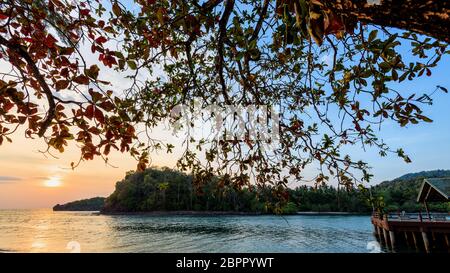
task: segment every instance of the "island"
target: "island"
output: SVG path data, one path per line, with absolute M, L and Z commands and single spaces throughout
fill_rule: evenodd
M 105 199 L 104 197 L 93 197 L 95 198 L 84 199 L 71 202 L 64 204 L 58 204 L 53 207 L 54 212 L 55 211 L 100 211 L 104 205 Z

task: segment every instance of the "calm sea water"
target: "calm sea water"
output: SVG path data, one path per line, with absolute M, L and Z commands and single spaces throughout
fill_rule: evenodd
M 206 216 L 166 216 L 162 217 L 129 215 L 125 216 L 110 216 L 100 215 L 90 212 L 54 212 L 50 210 L 0 210 L 0 252 L 68 252 L 79 247 L 81 252 L 369 252 L 367 245 L 375 241 L 369 216 Z

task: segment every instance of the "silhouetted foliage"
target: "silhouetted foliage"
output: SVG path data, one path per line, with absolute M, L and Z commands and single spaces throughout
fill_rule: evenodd
M 196 137 L 188 133 L 198 116 L 193 114 L 178 128 L 184 130 L 176 147 L 183 151 L 176 165 L 183 171 L 192 171 L 195 177 L 194 184 L 202 184 L 209 176 L 228 177 L 226 181 L 238 187 L 269 184 L 279 198 L 290 181 L 302 179 L 304 170 L 309 166 L 319 165 L 316 182 L 337 181 L 343 186 L 350 188 L 356 183 L 369 181 L 371 177 L 367 163 L 346 153 L 349 148 L 370 146 L 379 151 L 380 156 L 395 154 L 407 162 L 411 161 L 404 149 L 391 147 L 379 137 L 376 128 L 385 122 L 393 122 L 403 127 L 432 121 L 424 111 L 436 92 L 449 92 L 438 80 L 424 90 L 412 88 L 406 82 L 432 76 L 436 68 L 449 54 L 449 1 L 381 1 L 377 4 L 354 0 L 332 1 L 304 0 L 225 1 L 221 0 L 191 1 L 146 0 L 120 1 L 3 0 L 0 4 L 0 58 L 3 68 L 0 72 L 0 144 L 12 141 L 18 128 L 22 128 L 27 138 L 41 138 L 47 145 L 46 153 L 64 152 L 71 143 L 79 147 L 80 159 L 71 163 L 73 169 L 82 161 L 101 157 L 106 162 L 111 151 L 127 152 L 138 161 L 137 170 L 144 171 L 155 151 L 173 151 L 173 144 L 155 137 L 153 129 L 167 122 L 174 124 L 182 117 L 170 115 L 180 105 L 191 106 L 197 100 L 203 109 L 217 106 L 220 112 L 226 112 L 227 106 L 254 105 L 275 107 L 281 110 L 277 124 L 279 139 L 272 149 L 261 148 L 273 145 L 274 139 L 244 137 L 240 140 Z M 153 187 L 161 187 L 151 206 L 169 205 L 169 188 L 149 182 L 147 190 L 154 191 Z M 238 118 L 226 126 L 232 130 L 252 131 L 248 122 L 242 129 Z M 115 70 L 126 79 L 118 84 L 106 75 Z M 214 122 L 212 115 L 205 115 L 200 122 Z
M 60 205 L 60 204 L 55 205 L 53 208 L 54 211 L 100 211 L 103 206 L 104 206 L 105 198 L 103 197 L 93 197 L 95 198 L 85 199 L 79 200 Z

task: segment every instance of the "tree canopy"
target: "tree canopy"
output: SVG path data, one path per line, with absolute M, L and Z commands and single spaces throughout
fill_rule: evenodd
M 279 135 L 278 144 L 269 149 L 261 149 L 274 139 L 246 137 L 242 139 L 200 138 L 187 132 L 183 144 L 184 153 L 178 162 L 179 169 L 193 171 L 195 182 L 200 184 L 214 174 L 221 177 L 221 184 L 242 187 L 251 183 L 269 183 L 281 193 L 290 179 L 302 179 L 302 170 L 312 165 L 319 168 L 315 183 L 323 183 L 332 178 L 349 187 L 356 181 L 368 181 L 371 175 L 365 162 L 353 159 L 342 150 L 349 146 L 372 146 L 378 148 L 381 157 L 394 152 L 407 161 L 411 161 L 402 149 L 392 149 L 377 137 L 376 130 L 386 120 L 396 121 L 400 126 L 431 121 L 420 108 L 425 104 L 431 104 L 433 92 L 448 91 L 438 83 L 425 94 L 401 88 L 403 82 L 430 76 L 442 57 L 448 54 L 449 1 L 277 0 L 225 0 L 190 1 L 144 0 L 126 1 L 2 0 L 0 12 L 0 56 L 2 64 L 0 84 L 0 144 L 11 137 L 18 128 L 23 127 L 28 138 L 42 138 L 48 145 L 47 152 L 62 151 L 72 142 L 80 146 L 80 161 L 101 157 L 106 161 L 111 149 L 129 153 L 138 160 L 138 170 L 143 171 L 148 164 L 151 152 L 157 149 L 172 150 L 173 144 L 153 138 L 150 130 L 166 120 L 174 123 L 181 118 L 171 111 L 180 104 L 189 105 L 195 99 L 203 109 L 213 105 L 224 108 L 228 105 L 262 105 L 279 107 Z M 126 87 L 113 85 L 100 75 L 110 69 L 127 75 L 130 84 Z M 182 124 L 185 129 L 193 125 L 193 121 Z M 213 116 L 203 116 L 203 120 L 212 120 Z M 230 127 L 241 125 L 232 121 Z

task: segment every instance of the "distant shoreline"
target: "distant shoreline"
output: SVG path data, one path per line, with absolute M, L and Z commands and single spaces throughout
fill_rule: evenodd
M 250 212 L 221 211 L 159 211 L 137 212 L 104 212 L 100 211 L 99 214 L 102 215 L 132 215 L 155 216 L 254 216 L 273 215 L 277 215 L 272 213 Z M 369 214 L 354 212 L 321 212 L 307 211 L 303 211 L 292 214 L 281 214 L 284 216 L 300 215 L 305 216 L 346 216 L 367 215 L 371 215 Z
M 99 214 L 102 215 L 134 215 L 157 216 L 187 216 L 191 215 L 200 216 L 218 216 L 223 215 L 221 216 L 233 215 L 252 216 L 265 215 L 269 215 L 264 213 L 256 212 L 246 212 L 224 211 L 153 211 L 131 212 L 108 212 L 100 211 Z
M 294 215 L 311 215 L 309 216 L 323 215 L 334 216 L 332 215 L 339 216 L 353 216 L 362 215 L 366 216 L 367 215 L 371 215 L 370 213 L 352 212 L 326 212 L 308 211 L 302 211 L 298 212 Z

